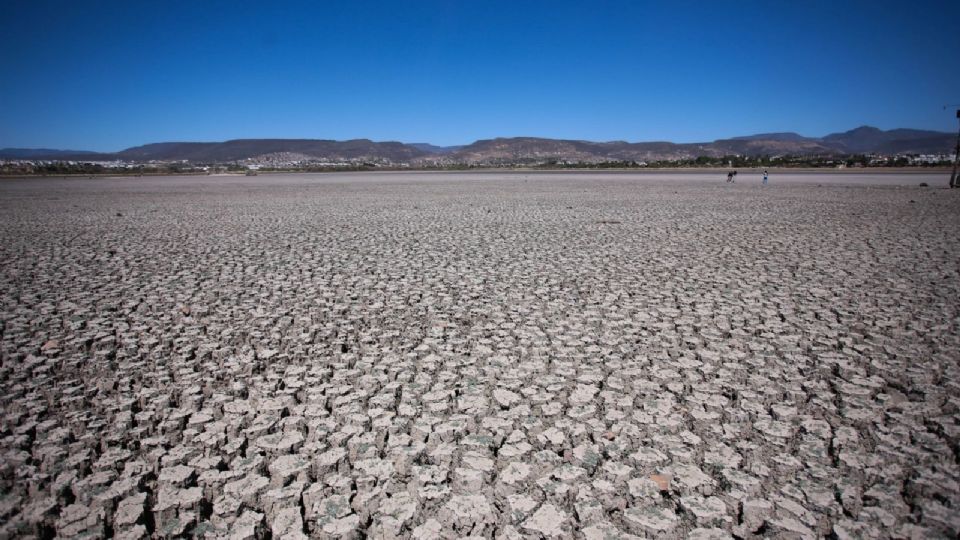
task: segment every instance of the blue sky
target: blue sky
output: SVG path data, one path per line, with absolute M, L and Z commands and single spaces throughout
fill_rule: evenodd
M 489 137 L 521 135 L 600 140 L 693 142 L 770 131 L 793 131 L 816 137 L 866 124 L 883 128 L 908 127 L 955 131 L 956 117 L 942 106 L 960 101 L 960 2 L 814 1 L 718 2 L 562 1 L 352 1 L 348 2 L 76 1 L 58 2 L 3 0 L 0 11 L 0 147 L 45 147 L 109 151 L 159 141 L 205 141 L 262 137 L 396 140 L 451 145 Z

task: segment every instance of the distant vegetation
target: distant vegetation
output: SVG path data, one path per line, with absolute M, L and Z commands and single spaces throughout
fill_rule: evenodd
M 883 157 L 859 155 L 815 157 L 809 156 L 764 156 L 756 157 L 742 156 L 702 157 L 673 160 L 659 160 L 647 162 L 629 160 L 594 162 L 580 162 L 551 159 L 518 163 L 505 161 L 493 163 L 426 163 L 420 166 L 399 165 L 395 166 L 366 162 L 331 165 L 308 165 L 292 167 L 258 167 L 259 172 L 335 172 L 389 170 L 435 170 L 454 171 L 491 168 L 526 168 L 540 170 L 591 169 L 595 170 L 610 169 L 705 168 L 858 168 L 862 167 L 883 168 L 913 166 L 924 167 L 947 166 L 950 162 L 912 162 L 907 156 Z M 25 175 L 53 176 L 64 175 L 150 175 L 242 173 L 251 169 L 241 164 L 228 164 L 209 166 L 201 166 L 182 163 L 114 166 L 97 163 L 71 162 L 43 162 L 37 163 L 8 161 L 0 163 L 0 175 L 8 176 Z
M 760 156 L 756 157 L 744 156 L 728 156 L 714 157 L 702 156 L 695 158 L 675 160 L 657 160 L 649 162 L 623 161 L 615 161 L 599 163 L 574 163 L 550 162 L 543 164 L 538 168 L 586 168 L 595 169 L 618 168 L 690 168 L 703 167 L 728 168 L 770 167 L 787 168 L 825 168 L 848 167 L 878 167 L 933 166 L 950 163 L 913 163 L 905 156 L 886 158 L 857 154 L 859 155 L 822 157 L 810 156 Z
M 111 153 L 95 153 L 65 150 L 8 148 L 0 150 L 0 174 L 92 174 L 115 173 L 160 174 L 238 171 L 249 169 L 267 171 L 320 171 L 390 169 L 459 170 L 471 168 L 516 167 L 547 169 L 585 168 L 592 169 L 655 167 L 887 167 L 907 165 L 937 165 L 952 162 L 955 133 L 907 129 L 884 130 L 863 126 L 852 130 L 820 137 L 805 137 L 795 133 L 766 133 L 701 143 L 645 142 L 568 140 L 533 137 L 515 137 L 478 140 L 468 145 L 441 147 L 424 143 L 378 142 L 362 139 L 344 141 L 305 139 L 244 139 L 219 142 L 172 142 L 148 144 Z
M 8 148 L 0 151 L 0 175 L 185 174 L 209 174 L 250 170 L 271 171 L 461 170 L 483 168 L 592 169 L 678 168 L 691 167 L 745 168 L 756 167 L 793 167 L 800 168 L 934 166 L 950 165 L 953 160 L 954 134 L 910 129 L 881 130 L 866 126 L 816 139 L 792 133 L 768 133 L 702 143 L 643 142 L 633 143 L 622 141 L 598 142 L 527 137 L 485 139 L 463 146 L 440 147 L 422 143 L 376 142 L 365 139 L 342 141 L 302 139 L 251 139 L 197 143 L 155 143 L 106 154 L 63 150 Z
M 9 161 L 0 163 L 0 175 L 32 175 L 49 176 L 72 175 L 125 175 L 134 176 L 139 175 L 206 174 L 218 172 L 242 172 L 248 169 L 238 164 L 226 164 L 221 166 L 204 168 L 181 163 L 114 166 L 100 163 L 56 161 L 52 162 L 21 162 Z

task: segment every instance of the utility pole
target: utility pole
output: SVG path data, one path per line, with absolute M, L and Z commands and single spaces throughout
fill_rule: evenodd
M 956 188 L 960 187 L 960 177 L 958 177 L 958 165 L 960 165 L 960 128 L 958 128 L 958 134 L 955 152 L 955 159 L 950 181 L 950 188 Z M 960 123 L 960 109 L 957 109 L 956 115 L 958 119 L 958 123 Z

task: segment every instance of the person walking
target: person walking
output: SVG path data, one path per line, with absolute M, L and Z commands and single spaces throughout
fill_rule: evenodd
M 763 178 L 762 183 L 763 185 L 767 185 L 768 183 L 768 172 L 769 171 L 765 170 L 763 172 Z

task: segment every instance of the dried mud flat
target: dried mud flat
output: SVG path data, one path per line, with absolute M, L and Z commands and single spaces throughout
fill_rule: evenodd
M 960 365 L 960 193 L 935 188 L 843 186 L 844 177 L 815 177 L 814 182 L 725 183 L 708 177 L 490 174 L 0 181 L 0 389 L 0 537 L 417 538 L 816 538 L 955 538 L 960 532 Z

